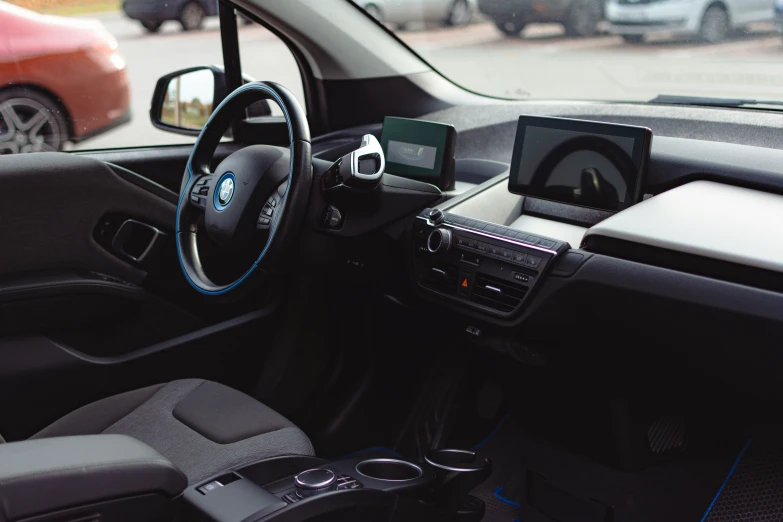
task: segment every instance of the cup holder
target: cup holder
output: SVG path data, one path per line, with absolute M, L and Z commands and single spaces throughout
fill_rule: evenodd
M 356 466 L 356 471 L 361 475 L 373 479 L 386 481 L 399 482 L 414 480 L 422 476 L 423 472 L 422 468 L 412 463 L 395 459 L 371 459 L 360 462 Z
M 453 449 L 439 449 L 428 452 L 425 457 L 426 462 L 436 468 L 444 471 L 461 473 L 476 472 L 483 470 L 491 465 L 488 459 L 479 459 L 475 452 L 465 450 Z

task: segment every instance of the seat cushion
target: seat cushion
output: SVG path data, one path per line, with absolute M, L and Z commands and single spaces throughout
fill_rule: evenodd
M 32 437 L 37 438 L 104 433 L 129 435 L 151 446 L 178 466 L 186 475 L 191 484 L 223 471 L 275 456 L 290 455 L 312 456 L 314 452 L 309 439 L 299 428 L 278 413 L 245 394 L 220 384 L 204 380 L 188 379 L 132 391 L 92 403 L 67 415 Z

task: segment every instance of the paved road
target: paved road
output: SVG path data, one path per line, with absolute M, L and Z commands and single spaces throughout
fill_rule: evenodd
M 783 100 L 783 40 L 763 23 L 755 28 L 751 36 L 715 45 L 691 43 L 662 36 L 642 45 L 628 45 L 620 37 L 606 36 L 583 39 L 566 39 L 557 25 L 529 26 L 522 39 L 502 38 L 491 24 L 481 23 L 458 29 L 432 29 L 397 33 L 400 37 L 447 76 L 470 89 L 498 96 L 518 98 L 575 98 L 605 100 L 647 100 L 660 93 L 720 96 L 737 96 Z M 79 145 L 81 149 L 154 144 L 187 143 L 188 138 L 159 131 L 151 126 L 147 112 L 157 77 L 174 70 L 194 65 L 223 63 L 217 19 L 209 20 L 202 32 L 182 33 L 176 23 L 167 23 L 158 35 L 146 35 L 139 25 L 116 12 L 99 16 L 109 30 L 117 37 L 120 50 L 127 62 L 131 82 L 133 119 L 131 123 Z M 259 26 L 240 26 L 240 45 L 243 70 L 254 78 L 277 81 L 286 85 L 301 99 L 302 89 L 295 61 L 283 44 L 272 34 Z

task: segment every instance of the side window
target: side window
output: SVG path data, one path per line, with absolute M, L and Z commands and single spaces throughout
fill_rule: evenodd
M 152 127 L 148 113 L 151 99 L 158 78 L 176 70 L 199 65 L 223 65 L 217 0 L 170 0 L 155 2 L 144 0 L 15 0 L 20 6 L 0 0 L 0 154 L 63 150 L 82 150 L 192 143 L 196 138 L 169 133 Z M 253 22 L 239 19 L 239 30 L 244 74 L 260 79 L 269 79 L 286 84 L 303 102 L 301 80 L 296 63 L 285 45 L 276 37 Z M 198 120 L 206 118 L 211 102 L 204 100 L 204 107 L 187 106 L 188 114 L 200 109 Z

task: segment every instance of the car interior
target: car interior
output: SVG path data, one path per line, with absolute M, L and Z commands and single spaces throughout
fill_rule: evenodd
M 195 144 L 0 157 L 0 477 L 0 522 L 246 522 L 351 521 L 576 522 L 778 520 L 783 518 L 783 454 L 780 443 L 783 306 L 783 115 L 772 111 L 683 105 L 673 98 L 655 103 L 515 101 L 480 96 L 449 81 L 358 6 L 344 0 L 220 0 L 220 33 L 225 67 L 191 67 L 159 78 L 148 113 L 154 127 L 196 138 Z M 287 43 L 300 68 L 305 95 L 303 105 L 285 85 L 243 77 L 238 48 L 236 12 L 261 24 Z M 206 121 L 191 121 L 171 98 L 205 77 L 213 108 Z

